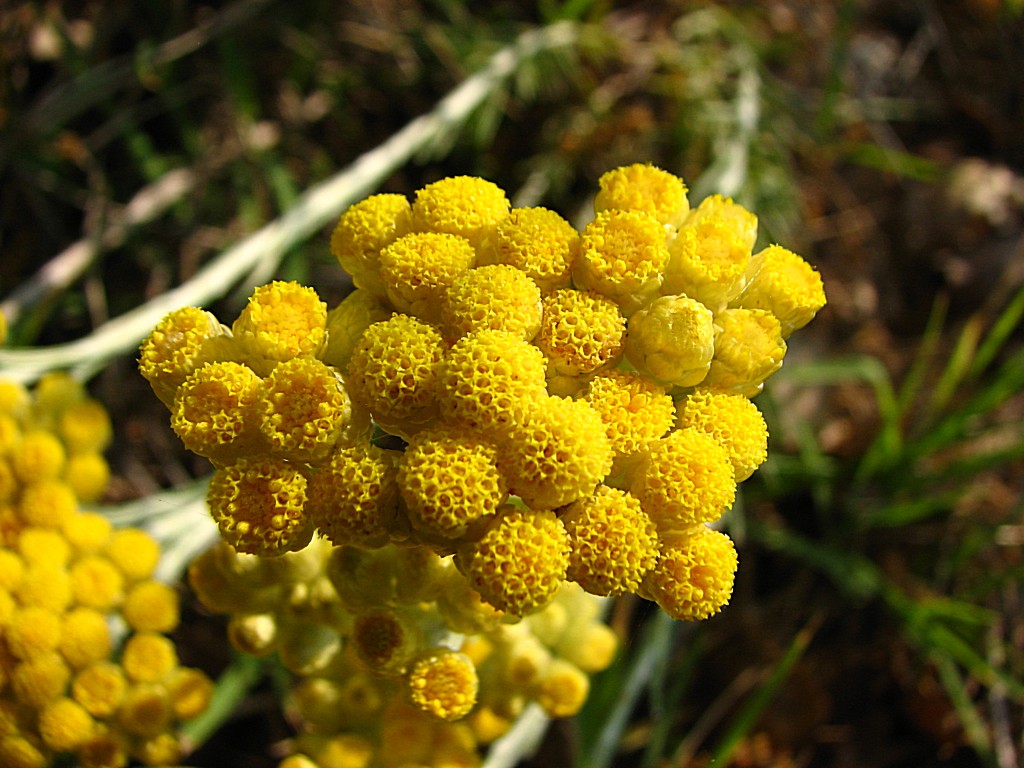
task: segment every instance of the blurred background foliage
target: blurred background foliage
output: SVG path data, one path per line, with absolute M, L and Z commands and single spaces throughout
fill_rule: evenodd
M 611 619 L 626 640 L 620 662 L 598 679 L 584 715 L 553 727 L 532 766 L 1018 766 L 1024 758 L 1024 596 L 1021 592 L 1024 489 L 1024 176 L 1024 29 L 1017 0 L 774 0 L 764 3 L 558 1 L 470 3 L 454 0 L 159 2 L 12 2 L 0 8 L 0 300 L 12 323 L 9 348 L 74 340 L 191 277 L 221 251 L 290 209 L 302 194 L 425 112 L 523 30 L 571 21 L 577 41 L 530 57 L 461 126 L 388 175 L 379 190 L 409 193 L 440 176 L 477 173 L 503 186 L 517 204 L 542 204 L 582 222 L 601 172 L 619 164 L 647 160 L 685 177 L 695 201 L 713 192 L 728 193 L 760 215 L 762 242 L 780 242 L 807 257 L 824 275 L 830 305 L 793 343 L 787 364 L 757 400 L 772 425 L 771 460 L 748 485 L 728 524 L 742 550 L 737 592 L 725 614 L 703 625 L 672 625 L 639 604 L 621 601 Z M 206 472 L 205 464 L 184 454 L 126 354 L 108 365 L 89 385 L 115 412 L 112 502 L 135 498 Z M 265 766 L 290 729 L 266 683 L 190 759 L 192 765 Z M 255 267 L 242 287 L 226 286 L 214 313 L 234 317 L 251 284 L 277 276 L 306 281 L 332 304 L 350 288 L 328 252 L 326 230 Z M 195 614 L 179 640 L 188 663 L 224 666 L 220 626 Z

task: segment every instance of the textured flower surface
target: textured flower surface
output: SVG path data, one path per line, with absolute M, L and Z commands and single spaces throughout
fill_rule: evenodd
M 787 338 L 825 305 L 819 276 L 805 261 L 778 245 L 755 252 L 758 217 L 730 199 L 713 194 L 692 208 L 683 179 L 647 164 L 609 170 L 598 182 L 592 220 L 581 229 L 541 206 L 512 208 L 504 191 L 484 179 L 460 176 L 429 183 L 413 196 L 375 194 L 341 214 L 329 248 L 357 288 L 331 308 L 311 288 L 281 281 L 258 289 L 230 328 L 198 308 L 171 313 L 141 346 L 140 369 L 172 413 L 172 425 L 189 448 L 214 460 L 208 503 L 225 543 L 193 561 L 189 581 L 202 604 L 228 616 L 228 639 L 244 654 L 277 656 L 294 677 L 292 704 L 304 727 L 283 767 L 479 765 L 481 748 L 503 735 L 530 703 L 554 718 L 575 715 L 588 696 L 589 675 L 611 664 L 618 638 L 600 618 L 600 597 L 633 594 L 654 601 L 676 620 L 703 620 L 728 604 L 738 560 L 725 528 L 738 486 L 766 460 L 767 430 L 753 398 L 783 362 Z M 177 621 L 176 605 L 143 568 L 131 576 L 113 548 L 89 543 L 110 533 L 82 524 L 63 547 L 37 535 L 13 542 L 19 564 L 0 563 L 0 582 L 24 583 L 23 570 L 48 589 L 20 586 L 13 639 L 26 668 L 11 685 L 44 705 L 60 699 L 69 678 L 82 669 L 79 705 L 90 717 L 114 707 L 150 757 L 167 756 L 156 727 L 170 712 L 148 687 L 181 669 L 159 634 Z M 21 494 L 15 513 L 49 530 L 69 530 L 60 493 L 45 485 L 63 479 L 77 454 L 27 434 L 13 419 L 24 394 L 0 389 L 0 502 L 17 482 L 39 487 Z M 125 666 L 103 667 L 110 641 L 94 620 L 114 604 L 139 636 Z M 82 739 L 79 710 L 60 703 L 47 718 L 49 741 L 69 745 Z M 65 645 L 53 616 L 76 604 L 82 641 Z M 78 569 L 64 581 L 34 554 L 43 551 Z M 68 444 L 88 444 L 81 430 Z

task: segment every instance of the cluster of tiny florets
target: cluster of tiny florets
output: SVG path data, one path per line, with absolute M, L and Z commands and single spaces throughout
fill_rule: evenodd
M 737 488 L 766 459 L 767 429 L 752 399 L 782 363 L 788 337 L 826 304 L 820 277 L 804 260 L 777 244 L 756 252 L 757 216 L 728 198 L 714 195 L 692 208 L 680 177 L 639 163 L 608 172 L 600 178 L 593 219 L 579 231 L 556 213 L 540 207 L 512 208 L 503 190 L 480 178 L 454 176 L 428 185 L 413 196 L 374 195 L 346 210 L 331 235 L 331 252 L 352 277 L 356 289 L 331 309 L 308 287 L 280 281 L 258 289 L 230 329 L 199 309 L 183 309 L 166 317 L 141 348 L 140 369 L 172 412 L 172 425 L 187 445 L 215 462 L 209 506 L 226 540 L 241 555 L 278 557 L 331 543 L 330 581 L 351 617 L 330 627 L 364 649 L 349 661 L 382 676 L 420 669 L 400 706 L 379 692 L 380 705 L 413 730 L 424 712 L 446 722 L 466 704 L 453 690 L 470 679 L 462 653 L 477 666 L 480 702 L 487 699 L 479 659 L 506 654 L 481 642 L 437 651 L 419 610 L 437 610 L 447 631 L 472 636 L 493 624 L 545 616 L 568 582 L 596 595 L 640 594 L 679 619 L 701 619 L 717 613 L 730 597 L 737 558 L 728 536 L 708 528 L 732 506 Z M 546 677 L 529 676 L 529 696 L 555 714 L 569 711 L 585 694 L 587 666 L 555 659 L 538 652 Z M 391 605 L 397 554 L 421 551 L 444 564 L 444 588 L 402 606 Z M 239 646 L 287 648 L 278 627 L 270 633 L 262 603 L 233 630 Z M 231 612 L 239 585 L 208 567 L 202 589 L 211 606 Z M 499 701 L 467 708 L 466 719 L 506 718 Z M 532 656 L 519 645 L 510 668 L 529 671 Z M 357 742 L 327 738 L 316 748 L 343 752 Z
M 569 536 L 552 512 L 534 513 L 522 509 L 500 517 L 520 538 L 515 551 L 501 554 L 519 575 L 506 579 L 480 574 L 511 600 L 539 593 L 528 582 L 544 582 L 544 606 L 513 624 L 475 591 L 472 554 L 443 557 L 423 547 L 333 545 L 319 538 L 301 551 L 270 559 L 244 554 L 223 543 L 192 561 L 189 580 L 201 602 L 212 611 L 229 614 L 228 637 L 237 650 L 258 657 L 274 654 L 295 677 L 287 705 L 304 725 L 293 755 L 282 763 L 283 768 L 338 765 L 393 766 L 412 764 L 430 766 L 479 766 L 481 748 L 503 735 L 526 706 L 534 702 L 553 718 L 571 716 L 583 706 L 589 687 L 589 675 L 609 666 L 617 648 L 617 637 L 601 619 L 600 601 L 560 575 L 542 572 L 554 553 L 567 564 Z M 333 762 L 341 756 L 358 757 L 360 762 Z M 485 535 L 478 548 L 490 546 Z
M 59 373 L 44 378 L 32 393 L 18 384 L 0 380 L 0 708 L 4 724 L 0 732 L 0 765 L 16 768 L 41 768 L 68 759 L 86 768 L 120 768 L 133 759 L 151 765 L 179 762 L 182 751 L 175 725 L 203 712 L 213 687 L 202 671 L 181 666 L 174 643 L 165 635 L 179 626 L 178 592 L 153 576 L 160 557 L 159 544 L 145 532 L 134 528 L 114 528 L 104 515 L 79 509 L 79 502 L 92 502 L 103 493 L 109 473 L 102 452 L 112 436 L 107 411 L 72 378 Z M 117 633 L 128 634 L 118 655 Z

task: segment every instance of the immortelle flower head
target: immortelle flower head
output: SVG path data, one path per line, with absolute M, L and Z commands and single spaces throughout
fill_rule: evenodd
M 178 723 L 203 713 L 212 694 L 212 683 L 202 672 L 181 665 L 174 642 L 164 634 L 177 630 L 180 616 L 177 591 L 153 577 L 161 554 L 158 543 L 146 533 L 136 528 L 114 528 L 106 517 L 79 507 L 103 494 L 109 470 L 102 454 L 112 436 L 107 412 L 78 382 L 61 373 L 44 378 L 33 393 L 11 382 L 0 382 L 0 417 L 4 422 L 0 464 L 0 628 L 3 683 L 0 687 L 0 766 L 45 766 L 51 765 L 122 766 L 133 760 L 149 765 L 179 763 L 184 750 L 177 733 Z M 126 637 L 121 644 L 111 627 L 123 626 Z
M 819 276 L 806 261 L 777 244 L 756 251 L 757 216 L 730 199 L 715 195 L 692 207 L 682 178 L 647 163 L 612 169 L 598 180 L 592 221 L 578 230 L 560 215 L 541 207 L 511 208 L 505 192 L 489 181 L 461 175 L 428 184 L 413 196 L 374 195 L 346 210 L 333 231 L 329 247 L 357 288 L 331 307 L 311 287 L 284 282 L 257 289 L 237 320 L 224 325 L 200 309 L 182 309 L 162 321 L 141 348 L 140 369 L 172 412 L 172 425 L 188 446 L 216 463 L 208 501 L 226 543 L 195 561 L 190 576 L 198 597 L 213 611 L 230 614 L 229 637 L 240 650 L 258 655 L 276 652 L 296 677 L 294 705 L 307 728 L 285 765 L 477 764 L 478 748 L 500 736 L 530 701 L 557 718 L 575 713 L 587 696 L 588 675 L 611 663 L 616 638 L 599 617 L 598 596 L 638 594 L 682 621 L 713 617 L 730 599 L 738 558 L 723 525 L 738 488 L 766 458 L 767 430 L 753 398 L 782 363 L 789 337 L 826 304 Z M 36 472 L 60 461 L 40 444 Z M 161 625 L 132 600 L 145 632 Z

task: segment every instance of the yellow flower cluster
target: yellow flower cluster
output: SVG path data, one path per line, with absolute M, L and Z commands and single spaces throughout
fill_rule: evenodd
M 374 195 L 346 210 L 331 235 L 331 250 L 357 289 L 330 311 L 312 288 L 282 281 L 258 288 L 230 330 L 199 309 L 186 308 L 167 316 L 141 348 L 140 369 L 172 412 L 171 425 L 190 449 L 214 461 L 209 503 L 225 540 L 239 551 L 268 557 L 303 549 L 317 530 L 336 546 L 422 546 L 453 561 L 484 601 L 513 619 L 543 609 L 567 579 L 601 595 L 631 592 L 650 597 L 678 619 L 698 619 L 716 613 L 729 598 L 736 560 L 719 552 L 729 538 L 704 531 L 732 505 L 737 488 L 766 458 L 767 428 L 752 398 L 782 363 L 788 336 L 826 304 L 820 276 L 801 258 L 777 244 L 756 252 L 757 217 L 730 199 L 714 195 L 692 209 L 682 179 L 648 164 L 612 169 L 600 178 L 593 219 L 580 232 L 547 208 L 512 208 L 502 189 L 478 177 L 452 177 L 428 184 L 410 200 L 395 194 Z
M 241 553 L 222 543 L 193 561 L 189 580 L 202 603 L 212 611 L 229 614 L 229 638 L 237 649 L 257 657 L 275 653 L 295 678 L 287 703 L 303 728 L 282 768 L 311 768 L 344 765 L 395 768 L 402 766 L 479 766 L 481 748 L 503 735 L 527 705 L 534 702 L 553 718 L 574 715 L 586 701 L 590 675 L 611 663 L 617 646 L 616 636 L 600 619 L 600 601 L 572 583 L 558 582 L 545 607 L 516 623 L 503 622 L 501 613 L 480 599 L 449 556 L 443 558 L 424 547 L 385 546 L 372 549 L 347 545 L 336 547 L 319 538 L 301 551 L 270 559 Z
M 148 534 L 133 528 L 113 529 L 106 517 L 79 509 L 79 501 L 93 501 L 102 494 L 109 474 L 102 452 L 111 438 L 110 420 L 103 406 L 88 397 L 80 384 L 64 374 L 44 377 L 33 393 L 12 382 L 0 381 L 0 765 L 16 768 L 43 768 L 66 754 L 84 768 L 119 768 L 132 759 L 153 765 L 179 762 L 182 749 L 175 731 L 176 723 L 197 716 L 206 706 L 213 686 L 203 673 L 180 665 L 174 643 L 163 634 L 176 629 L 180 617 L 176 590 L 152 578 L 161 550 Z M 118 660 L 111 626 L 123 625 L 129 631 Z

